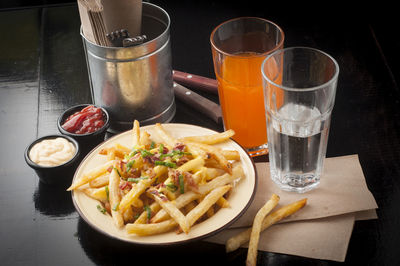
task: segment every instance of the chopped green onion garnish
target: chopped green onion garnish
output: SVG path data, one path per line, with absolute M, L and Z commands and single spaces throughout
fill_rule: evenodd
M 155 161 L 155 165 L 161 165 L 172 168 L 176 168 L 176 164 L 171 162 L 161 161 Z
M 152 156 L 155 155 L 150 152 L 151 151 L 146 150 L 142 150 L 140 151 L 143 158 L 144 157 Z
M 176 156 L 180 158 L 181 157 L 184 155 L 191 155 L 191 153 L 187 152 L 185 152 L 177 150 L 173 150 L 171 153 L 165 154 L 160 155 L 160 159 L 163 159 L 165 157 L 172 157 Z
M 123 157 L 127 160 L 132 157 L 139 152 L 137 150 L 133 148 L 131 152 L 127 155 L 126 155 Z
M 109 187 L 107 186 L 105 186 L 105 190 L 107 198 L 107 201 L 109 201 Z
M 179 179 L 180 193 L 183 194 L 184 194 L 184 178 L 182 174 L 179 175 Z
M 147 205 L 145 205 L 144 208 L 147 213 L 147 220 L 150 220 L 152 211 L 151 212 L 151 208 Z
M 163 154 L 164 150 L 164 145 L 161 143 L 159 147 L 159 153 Z
M 97 209 L 102 213 L 105 214 L 107 212 L 106 209 L 99 205 L 97 205 Z
M 130 182 L 138 183 L 140 180 L 148 179 L 148 177 L 141 177 L 137 178 L 128 178 L 127 181 Z
M 168 188 L 171 192 L 175 192 L 177 190 L 177 186 L 176 185 L 172 183 L 168 183 L 167 185 L 166 183 L 167 190 Z
M 126 172 L 129 172 L 130 171 L 132 167 L 135 162 L 135 160 L 133 160 L 129 161 L 126 165 L 127 167 Z
M 155 146 L 155 142 L 153 141 L 152 141 L 150 147 L 152 150 Z

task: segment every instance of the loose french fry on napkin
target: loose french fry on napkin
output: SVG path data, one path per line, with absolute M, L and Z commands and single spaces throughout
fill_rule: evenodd
M 285 206 L 277 210 L 270 214 L 264 219 L 261 230 L 262 231 L 286 217 L 296 212 L 300 209 L 306 205 L 307 197 L 303 199 Z M 250 228 L 227 240 L 226 245 L 226 252 L 231 252 L 235 250 L 248 241 L 249 241 L 251 233 L 251 228 Z
M 257 213 L 254 219 L 253 225 L 251 231 L 250 239 L 247 257 L 246 264 L 248 266 L 256 265 L 257 257 L 257 250 L 260 234 L 262 227 L 263 221 L 264 219 L 278 203 L 280 198 L 275 194 L 273 194 L 270 199 L 267 202 Z

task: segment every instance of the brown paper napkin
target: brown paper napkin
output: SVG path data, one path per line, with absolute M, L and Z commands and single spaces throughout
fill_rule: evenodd
M 311 258 L 329 260 L 343 262 L 346 256 L 348 244 L 350 239 L 354 223 L 354 214 L 350 213 L 343 215 L 304 221 L 291 222 L 274 225 L 261 233 L 259 243 L 258 249 L 265 251 L 302 256 Z M 225 244 L 226 240 L 239 233 L 242 229 L 227 229 L 216 235 L 205 240 L 205 241 L 222 244 Z M 242 247 L 248 247 L 247 244 Z
M 270 196 L 274 193 L 280 196 L 280 200 L 279 205 L 285 205 L 303 198 L 308 197 L 307 207 L 284 220 L 285 222 L 320 218 L 339 215 L 349 213 L 376 209 L 378 207 L 373 196 L 367 187 L 359 160 L 357 155 L 351 155 L 342 157 L 326 158 L 324 168 L 319 187 L 307 193 L 301 194 L 283 191 L 270 179 L 269 163 L 256 163 L 258 177 L 258 181 L 255 198 L 247 211 L 232 227 L 237 227 L 250 226 L 257 211 L 263 206 Z
M 254 201 L 245 214 L 228 229 L 206 240 L 206 241 L 224 244 L 228 238 L 240 232 L 244 227 L 251 226 L 256 213 L 274 192 L 281 197 L 278 207 L 307 197 L 308 201 L 305 207 L 290 217 L 286 218 L 282 223 L 273 226 L 261 234 L 259 245 L 260 250 L 301 256 L 313 258 L 340 261 L 344 261 L 353 226 L 355 220 L 377 219 L 375 210 L 378 206 L 367 187 L 357 155 L 352 155 L 326 159 L 320 186 L 314 190 L 303 194 L 281 191 L 270 178 L 268 163 L 257 163 L 258 184 Z

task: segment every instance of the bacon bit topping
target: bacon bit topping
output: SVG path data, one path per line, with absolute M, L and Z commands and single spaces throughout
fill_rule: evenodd
M 148 192 L 160 198 L 162 201 L 167 202 L 168 200 L 168 199 L 164 194 L 160 193 L 158 192 L 160 191 L 154 190 L 148 190 Z
M 179 159 L 178 159 L 176 163 L 178 167 L 179 166 L 180 166 L 184 164 L 190 160 L 188 156 L 185 155 L 183 156 Z
M 182 151 L 185 149 L 186 145 L 183 143 L 176 143 L 173 149 L 173 150 L 177 150 Z
M 133 168 L 135 169 L 130 170 L 130 171 L 127 176 L 127 179 L 132 178 L 137 178 L 141 176 L 141 173 L 139 169 Z
M 169 169 L 169 173 L 168 173 L 171 179 L 173 184 L 178 187 L 179 185 L 179 175 L 181 174 L 180 171 L 173 169 Z
M 163 146 L 162 149 L 163 147 L 162 154 L 165 154 L 169 152 L 169 149 L 167 147 Z
M 131 183 L 130 182 L 122 181 L 121 182 L 119 186 L 120 189 L 122 190 L 129 189 L 129 191 L 132 187 Z
M 151 164 L 155 164 L 155 162 L 160 160 L 159 154 L 155 154 L 151 156 L 143 157 L 143 159 L 144 161 Z
M 190 190 L 197 191 L 198 191 L 198 185 L 193 178 L 192 174 L 188 172 L 184 172 L 183 174 L 185 178 L 184 177 L 186 184 L 192 189 Z

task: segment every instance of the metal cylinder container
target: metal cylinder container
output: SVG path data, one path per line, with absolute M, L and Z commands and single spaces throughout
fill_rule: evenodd
M 175 104 L 173 88 L 170 39 L 170 19 L 167 12 L 154 4 L 143 2 L 142 11 L 142 34 L 147 35 L 147 42 L 129 47 L 109 47 L 101 46 L 89 41 L 81 32 L 86 58 L 93 103 L 106 109 L 110 116 L 110 132 L 118 132 L 132 128 L 132 122 L 136 119 L 143 125 L 169 122 L 175 114 Z

